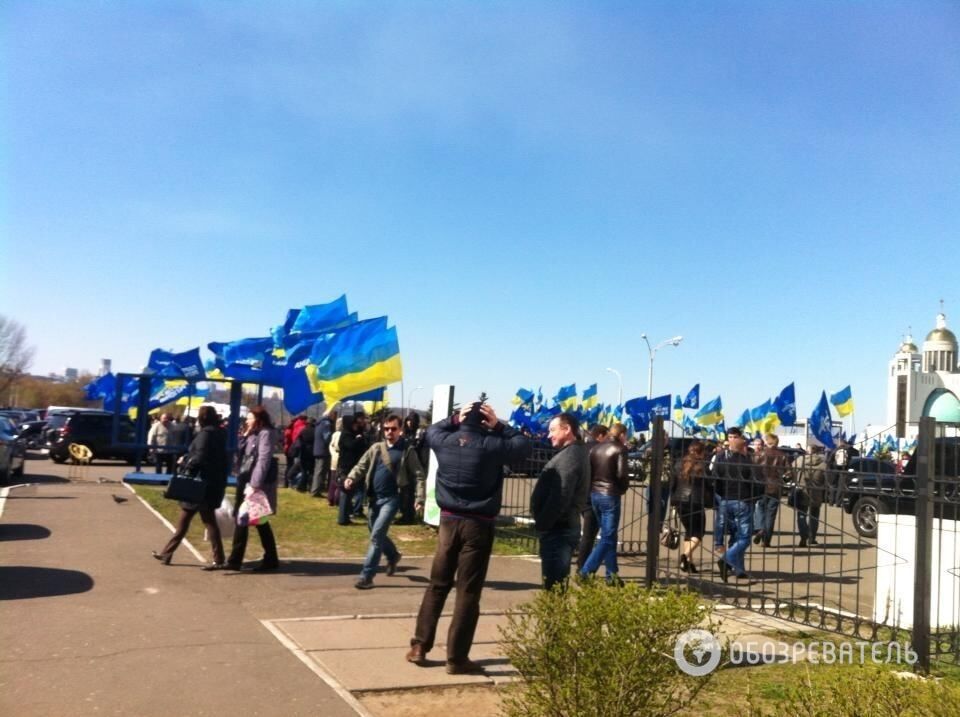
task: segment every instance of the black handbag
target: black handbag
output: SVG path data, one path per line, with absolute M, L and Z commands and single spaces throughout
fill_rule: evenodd
M 198 476 L 193 476 L 177 472 L 173 474 L 163 495 L 165 498 L 193 504 L 198 504 L 203 501 L 205 494 L 205 484 L 202 478 Z

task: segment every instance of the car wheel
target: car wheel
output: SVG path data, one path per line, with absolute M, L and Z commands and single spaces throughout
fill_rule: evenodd
M 54 463 L 61 464 L 65 463 L 67 459 L 67 456 L 63 456 L 52 452 L 49 455 L 50 458 Z
M 881 504 L 876 498 L 870 497 L 860 497 L 853 506 L 852 515 L 854 526 L 859 535 L 869 538 L 875 538 L 877 535 L 878 517 L 882 510 Z
M 18 479 L 24 477 L 25 464 L 21 463 L 20 467 L 10 473 Z

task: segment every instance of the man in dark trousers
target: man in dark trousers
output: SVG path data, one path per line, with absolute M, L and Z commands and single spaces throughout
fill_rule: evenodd
M 296 488 L 300 492 L 307 492 L 314 474 L 315 462 L 313 451 L 316 429 L 316 421 L 312 418 L 308 418 L 306 425 L 300 432 L 295 442 L 296 446 L 295 451 L 300 464 L 300 470 L 292 487 Z
M 328 481 L 331 480 L 331 452 L 330 447 L 332 436 L 335 430 L 337 414 L 333 408 L 328 408 L 316 427 L 314 434 L 314 440 L 312 450 L 315 462 L 315 466 L 310 491 L 313 497 L 320 498 L 325 496 Z
M 418 615 L 415 632 L 405 660 L 422 666 L 434 644 L 436 628 L 448 594 L 456 583 L 456 602 L 447 640 L 446 671 L 450 674 L 482 673 L 482 668 L 468 658 L 479 616 L 479 603 L 493 545 L 495 519 L 500 511 L 504 464 L 520 462 L 532 451 L 529 441 L 516 430 L 498 420 L 493 409 L 486 404 L 474 403 L 468 405 L 450 418 L 430 426 L 426 434 L 427 443 L 437 457 L 436 496 L 441 512 L 438 542 L 430 577 Z
M 580 514 L 586 506 L 590 483 L 590 464 L 589 453 L 582 441 L 577 420 L 568 413 L 562 413 L 552 419 L 549 425 L 549 437 L 552 445 L 559 450 L 546 464 L 538 479 L 531 496 L 531 512 L 540 541 L 541 572 L 544 588 L 549 589 L 558 584 L 565 584 L 569 576 L 571 559 L 580 537 Z
M 350 417 L 344 417 L 344 423 L 339 442 L 339 452 L 338 477 L 342 485 L 346 478 L 359 461 L 369 446 L 366 434 L 366 416 L 362 412 Z M 346 489 L 345 485 L 340 494 L 338 517 L 338 525 L 351 525 L 350 515 L 355 513 L 355 490 Z M 363 495 L 357 494 L 361 499 Z

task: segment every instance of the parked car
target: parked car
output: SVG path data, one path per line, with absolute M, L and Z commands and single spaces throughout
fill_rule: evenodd
M 22 477 L 24 472 L 25 452 L 25 443 L 19 439 L 16 428 L 10 420 L 4 417 L 0 417 L 0 484 L 5 484 L 9 482 L 11 477 Z
M 74 443 L 83 445 L 90 449 L 94 459 L 110 458 L 125 460 L 132 465 L 136 460 L 137 449 L 125 445 L 113 444 L 113 426 L 114 416 L 111 412 L 83 410 L 66 414 L 59 413 L 49 417 L 46 434 L 50 459 L 57 463 L 62 463 L 70 458 L 69 446 Z M 119 443 L 134 443 L 136 434 L 135 425 L 127 416 L 120 416 Z
M 19 427 L 19 437 L 24 441 L 26 449 L 35 449 L 44 448 L 46 440 L 44 434 L 46 426 L 46 421 L 40 420 L 22 423 Z
M 841 508 L 851 516 L 856 532 L 864 537 L 874 538 L 877 534 L 878 516 L 883 513 L 914 513 L 914 483 L 912 475 L 897 475 L 895 463 L 873 458 L 856 458 L 850 459 L 846 472 L 842 474 L 844 481 L 841 497 Z
M 871 538 L 876 537 L 879 514 L 915 515 L 915 479 L 918 463 L 916 451 L 905 466 L 902 474 L 897 474 L 895 463 L 869 458 L 853 458 L 845 475 L 846 480 L 841 500 L 842 507 L 852 518 L 855 528 L 860 535 Z M 960 514 L 960 438 L 942 438 L 936 440 L 934 446 L 934 466 L 935 482 L 933 488 L 935 504 L 935 515 L 939 518 L 957 519 Z

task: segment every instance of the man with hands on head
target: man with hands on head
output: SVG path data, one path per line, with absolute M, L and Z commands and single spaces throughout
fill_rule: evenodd
M 406 660 L 418 665 L 426 664 L 426 655 L 433 647 L 439 618 L 450 590 L 456 585 L 456 601 L 447 639 L 446 671 L 451 674 L 481 673 L 482 668 L 468 658 L 479 616 L 479 603 L 493 545 L 495 520 L 500 510 L 504 463 L 516 463 L 526 458 L 531 450 L 531 443 L 515 429 L 499 421 L 492 407 L 484 403 L 476 402 L 465 406 L 450 418 L 430 426 L 426 433 L 426 444 L 434 451 L 437 461 L 436 498 L 441 511 L 438 541 L 430 576 L 430 583 L 424 595 Z

